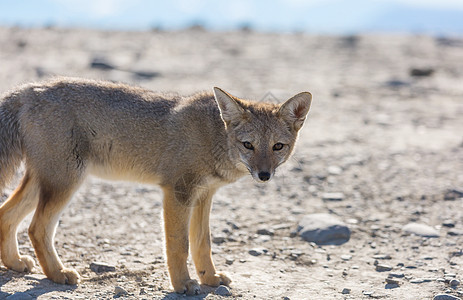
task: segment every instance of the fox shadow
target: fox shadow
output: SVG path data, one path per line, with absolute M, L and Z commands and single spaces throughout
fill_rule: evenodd
M 37 299 L 38 297 L 54 291 L 72 291 L 76 289 L 78 285 L 62 285 L 54 283 L 46 278 L 42 278 L 41 275 L 32 273 L 33 274 L 26 274 L 9 270 L 0 269 L 0 276 L 1 277 L 0 284 L 0 299 L 6 299 L 10 297 L 14 299 Z M 20 292 L 21 291 L 7 292 L 3 291 L 2 287 L 12 281 L 21 278 L 27 279 L 29 281 L 28 285 L 30 288 L 24 291 Z

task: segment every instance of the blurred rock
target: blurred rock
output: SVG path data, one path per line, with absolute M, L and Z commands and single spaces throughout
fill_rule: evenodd
M 412 68 L 410 71 L 410 76 L 415 77 L 427 77 L 432 75 L 435 71 L 433 68 Z
M 297 231 L 303 239 L 309 242 L 314 242 L 319 245 L 328 245 L 326 244 L 339 245 L 345 243 L 350 239 L 350 229 L 341 221 L 332 215 L 321 213 L 319 214 L 312 214 L 304 216 L 299 223 Z
M 117 69 L 115 66 L 110 63 L 104 58 L 98 57 L 94 57 L 96 58 L 93 58 L 90 64 L 90 67 L 95 69 L 104 70 L 110 70 Z
M 325 201 L 342 201 L 344 198 L 344 194 L 339 192 L 334 192 L 336 193 L 325 193 L 322 195 L 322 199 Z
M 437 230 L 430 226 L 424 224 L 414 223 L 410 223 L 406 225 L 401 229 L 406 233 L 411 234 L 413 234 L 418 236 L 427 237 L 431 237 L 436 238 L 434 237 L 439 237 L 439 233 Z
M 112 272 L 116 271 L 116 267 L 112 265 L 107 264 L 103 262 L 93 262 L 90 264 L 90 268 L 93 272 L 98 273 L 108 272 Z
M 461 298 L 448 294 L 439 294 L 435 296 L 434 296 L 433 300 L 461 300 Z
M 215 289 L 214 294 L 221 296 L 230 296 L 232 295 L 229 288 L 228 287 L 224 285 L 221 285 Z

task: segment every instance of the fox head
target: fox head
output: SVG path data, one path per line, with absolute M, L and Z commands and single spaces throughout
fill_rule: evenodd
M 311 105 L 312 95 L 308 92 L 299 93 L 280 105 L 251 102 L 234 97 L 219 88 L 215 87 L 214 94 L 227 134 L 229 155 L 232 160 L 244 164 L 254 179 L 259 182 L 264 182 L 270 180 L 274 174 L 277 167 L 286 161 L 290 156 L 294 148 L 298 133 L 303 125 Z

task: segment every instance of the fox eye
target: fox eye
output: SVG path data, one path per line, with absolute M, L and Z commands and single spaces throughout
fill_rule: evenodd
M 275 151 L 278 151 L 282 149 L 284 145 L 285 144 L 280 143 L 276 143 L 273 147 L 274 152 Z
M 245 141 L 247 142 L 243 142 L 243 146 L 247 149 L 250 150 L 254 150 L 254 146 L 249 142 Z

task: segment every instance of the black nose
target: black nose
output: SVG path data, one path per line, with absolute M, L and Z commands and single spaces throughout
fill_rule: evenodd
M 259 172 L 258 175 L 259 179 L 263 181 L 268 181 L 270 178 L 271 174 L 268 172 Z

